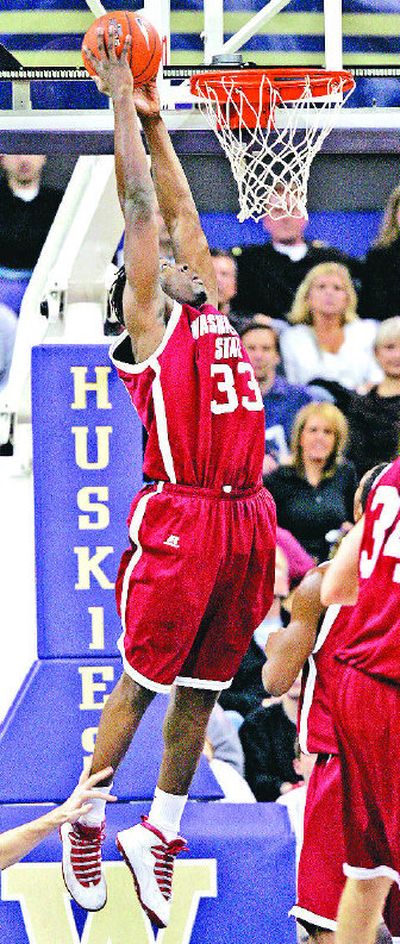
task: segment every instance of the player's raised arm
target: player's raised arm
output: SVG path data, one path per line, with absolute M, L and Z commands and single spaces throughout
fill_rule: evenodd
M 294 682 L 314 647 L 319 621 L 324 611 L 320 598 L 320 592 L 323 575 L 329 565 L 325 564 L 308 572 L 294 592 L 292 602 L 291 620 L 289 624 L 275 632 L 270 634 L 266 646 L 267 660 L 263 667 L 262 678 L 265 689 L 271 695 L 278 696 L 288 691 Z
M 176 154 L 168 132 L 160 115 L 150 115 L 142 113 L 140 100 L 135 98 L 150 152 L 152 176 L 161 213 L 171 238 L 176 263 L 186 263 L 203 281 L 210 304 L 217 306 L 217 287 L 215 274 L 206 238 L 202 229 L 199 217 L 184 170 Z M 155 83 L 151 83 L 147 88 L 150 96 Z
M 85 52 L 97 75 L 95 81 L 100 91 L 111 96 L 114 109 L 114 149 L 118 194 L 125 222 L 124 260 L 127 279 L 123 299 L 124 322 L 131 337 L 136 358 L 141 361 L 151 354 L 159 344 L 164 332 L 164 298 L 159 282 L 158 228 L 155 210 L 155 195 L 147 158 L 143 144 L 134 100 L 133 77 L 127 61 L 132 38 L 127 37 L 120 58 L 116 55 L 114 39 L 115 27 L 111 25 L 109 29 L 108 52 L 105 46 L 103 29 L 98 29 L 98 60 L 85 46 Z M 152 107 L 159 111 L 156 99 Z
M 358 577 L 359 557 L 364 525 L 364 517 L 362 517 L 346 536 L 342 540 L 337 552 L 323 578 L 321 590 L 321 598 L 323 605 L 327 606 L 334 603 L 346 605 L 353 605 L 357 602 L 358 594 Z

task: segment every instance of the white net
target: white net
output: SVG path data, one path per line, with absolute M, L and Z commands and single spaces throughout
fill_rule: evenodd
M 267 214 L 275 218 L 288 215 L 307 218 L 307 191 L 311 164 L 333 126 L 336 112 L 341 108 L 353 89 L 344 92 L 345 81 L 339 75 L 327 81 L 326 94 L 315 97 L 309 76 L 303 77 L 304 87 L 288 101 L 288 88 L 281 92 L 274 86 L 266 73 L 261 74 L 258 90 L 253 88 L 249 98 L 246 88 L 237 84 L 237 76 L 221 73 L 218 78 L 218 86 L 212 77 L 208 82 L 205 75 L 192 78 L 192 92 L 200 98 L 200 108 L 214 131 L 229 161 L 237 184 L 240 210 L 237 218 L 242 222 L 250 217 L 257 221 Z

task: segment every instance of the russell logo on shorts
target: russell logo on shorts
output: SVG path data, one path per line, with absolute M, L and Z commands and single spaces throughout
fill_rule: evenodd
M 163 543 L 168 546 L 178 549 L 180 546 L 180 541 L 179 536 L 175 535 L 176 534 L 171 534 Z

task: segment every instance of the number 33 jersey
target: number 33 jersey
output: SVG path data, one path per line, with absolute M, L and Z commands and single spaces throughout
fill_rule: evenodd
M 353 608 L 346 634 L 347 644 L 338 650 L 336 658 L 369 674 L 400 685 L 400 459 L 396 459 L 376 480 L 371 490 L 368 500 L 359 560 L 359 594 L 357 602 Z
M 151 479 L 209 488 L 248 488 L 260 483 L 265 445 L 265 430 L 263 404 L 258 383 L 239 336 L 226 317 L 207 304 L 198 310 L 175 303 L 161 345 L 146 361 L 134 363 L 130 339 L 127 332 L 119 336 L 110 351 L 111 358 L 148 433 L 143 472 Z

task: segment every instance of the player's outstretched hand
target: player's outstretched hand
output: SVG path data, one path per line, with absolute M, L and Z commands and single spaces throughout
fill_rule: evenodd
M 102 799 L 106 801 L 115 802 L 118 798 L 98 789 L 92 789 L 100 782 L 111 778 L 113 771 L 112 767 L 107 767 L 90 776 L 87 771 L 83 771 L 80 777 L 78 784 L 68 799 L 57 809 L 60 816 L 60 823 L 67 822 L 73 823 L 80 817 L 87 814 L 92 807 L 91 800 L 95 798 Z
M 144 85 L 140 86 L 134 88 L 134 100 L 137 112 L 141 119 L 149 119 L 157 117 L 160 113 L 160 99 L 155 78 Z
M 133 86 L 133 76 L 128 62 L 131 46 L 131 36 L 127 35 L 119 58 L 116 52 L 116 40 L 118 36 L 115 25 L 110 24 L 107 33 L 107 48 L 105 41 L 105 30 L 99 26 L 97 30 L 97 45 L 98 53 L 96 57 L 87 46 L 83 46 L 83 51 L 90 62 L 96 74 L 93 78 L 100 92 L 113 97 L 125 89 L 132 90 Z

